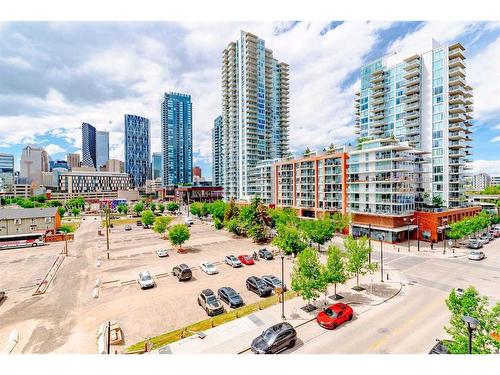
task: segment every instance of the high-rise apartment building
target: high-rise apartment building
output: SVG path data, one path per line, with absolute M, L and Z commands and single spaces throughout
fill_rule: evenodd
M 192 109 L 191 96 L 186 94 L 170 92 L 164 94 L 164 99 L 161 105 L 161 134 L 163 165 L 163 185 L 166 186 L 193 182 L 192 169 L 193 150 L 192 145 Z
M 162 155 L 160 152 L 156 152 L 152 154 L 152 180 L 161 179 L 162 167 Z
M 472 186 L 473 191 L 481 191 L 483 190 L 491 184 L 491 177 L 487 174 L 483 173 L 473 175 L 473 179 Z
M 144 187 L 146 181 L 150 176 L 150 163 L 151 155 L 150 151 L 151 147 L 150 128 L 149 119 L 135 115 L 126 114 L 124 118 L 125 134 L 125 172 L 129 174 L 132 187 Z
M 248 169 L 256 166 L 258 162 L 268 159 L 280 158 L 288 154 L 288 135 L 289 121 L 288 117 L 289 85 L 289 66 L 273 57 L 273 52 L 265 47 L 265 41 L 250 33 L 241 30 L 240 38 L 235 42 L 231 42 L 223 52 L 222 57 L 222 125 L 223 183 L 225 198 L 247 199 L 251 197 L 248 188 Z
M 10 189 L 14 183 L 14 155 L 4 153 L 0 153 L 0 192 L 5 191 Z
M 109 131 L 96 131 L 96 156 L 97 170 L 102 166 L 104 166 L 109 159 Z
M 72 153 L 68 153 L 67 156 L 67 163 L 69 167 L 70 170 L 74 168 L 79 168 L 81 165 L 80 158 L 80 154 Z
M 212 181 L 214 186 L 222 186 L 223 182 L 222 142 L 222 122 L 223 124 L 222 116 L 218 116 L 214 121 L 214 126 L 212 129 Z
M 37 185 L 42 185 L 42 172 L 49 172 L 49 157 L 47 153 L 43 148 L 39 147 L 30 146 L 26 146 L 22 151 L 21 159 L 20 164 L 20 177 L 25 178 L 29 183 L 33 183 Z
M 82 123 L 82 160 L 81 165 L 91 167 L 97 168 L 96 151 L 96 128 L 88 123 Z
M 430 193 L 427 199 L 430 204 L 433 197 L 441 197 L 446 207 L 465 206 L 463 182 L 468 170 L 472 155 L 471 136 L 473 101 L 472 89 L 466 80 L 466 68 L 464 48 L 460 43 L 441 45 L 433 41 L 422 46 L 415 46 L 412 51 L 389 55 L 372 62 L 361 69 L 361 90 L 357 93 L 355 101 L 356 113 L 356 132 L 360 138 L 386 138 L 393 135 L 400 141 L 407 141 L 410 146 L 432 153 L 432 177 L 423 187 Z

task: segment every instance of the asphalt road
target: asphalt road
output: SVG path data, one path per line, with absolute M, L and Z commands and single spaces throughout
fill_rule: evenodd
M 448 258 L 412 253 L 397 253 L 385 252 L 384 257 L 384 268 L 391 277 L 401 278 L 405 283 L 402 294 L 390 302 L 370 309 L 352 320 L 332 331 L 324 330 L 313 322 L 298 329 L 299 341 L 294 349 L 286 353 L 315 354 L 339 353 L 376 354 L 386 353 L 407 354 L 427 353 L 435 343 L 435 339 L 447 337 L 443 327 L 449 323 L 449 312 L 444 302 L 452 288 L 474 286 L 493 303 L 500 300 L 500 291 L 498 287 L 500 279 L 500 238 L 484 247 L 487 258 L 482 261 L 470 261 L 464 255 L 454 258 Z M 380 255 L 374 252 L 372 260 L 376 261 L 380 260 Z M 446 255 L 452 257 L 453 253 Z

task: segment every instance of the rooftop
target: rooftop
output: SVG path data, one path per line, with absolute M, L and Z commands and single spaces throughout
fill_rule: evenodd
M 36 208 L 16 209 L 6 208 L 0 209 L 0 220 L 17 219 L 31 218 L 48 217 L 53 217 L 56 215 L 57 209 L 55 206 L 50 208 Z

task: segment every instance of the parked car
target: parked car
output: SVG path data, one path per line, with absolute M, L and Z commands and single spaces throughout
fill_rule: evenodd
M 286 285 L 283 285 L 281 280 L 277 277 L 272 275 L 265 275 L 261 277 L 263 281 L 275 291 L 279 288 L 285 291 L 287 290 Z
M 348 305 L 344 303 L 337 303 L 330 306 L 317 314 L 316 319 L 317 323 L 322 327 L 328 329 L 333 329 L 337 327 L 343 323 L 352 319 L 353 313 L 352 308 Z
M 432 348 L 429 352 L 429 354 L 449 354 L 448 348 L 447 348 L 442 340 L 436 340 L 437 342 Z
M 218 295 L 220 299 L 221 300 L 228 304 L 231 308 L 236 308 L 242 306 L 243 306 L 244 303 L 242 298 L 241 297 L 233 288 L 229 287 L 223 287 L 218 290 Z
M 491 229 L 489 232 L 489 233 L 492 238 L 495 238 L 500 237 L 500 230 L 498 229 Z
M 483 243 L 477 240 L 470 240 L 467 245 L 468 248 L 473 249 L 478 249 L 482 247 L 483 247 Z
M 242 265 L 241 261 L 233 255 L 230 255 L 225 257 L 225 263 L 229 265 L 234 268 L 239 267 L 243 266 Z
M 192 218 L 188 217 L 186 217 L 184 221 L 185 223 L 185 225 L 190 226 L 194 224 L 194 222 Z
M 0 291 L 0 302 L 2 302 L 6 297 L 6 293 L 4 291 Z
M 248 255 L 240 255 L 239 257 L 238 255 L 238 260 L 240 260 L 240 262 L 246 265 L 254 265 L 255 263 L 252 257 Z
M 222 305 L 216 297 L 214 293 L 211 289 L 203 289 L 198 298 L 198 305 L 202 307 L 206 312 L 210 316 L 218 315 L 224 312 L 224 309 Z
M 217 274 L 218 272 L 218 271 L 214 264 L 211 262 L 210 262 L 207 261 L 200 264 L 200 269 L 204 272 L 209 275 Z
M 485 244 L 489 243 L 491 240 L 492 239 L 489 233 L 487 232 L 485 233 L 484 233 L 478 238 L 483 241 L 484 241 Z
M 155 282 L 149 271 L 141 271 L 138 276 L 137 281 L 141 289 L 143 289 L 150 288 L 155 286 Z
M 455 290 L 455 294 L 460 297 L 463 296 L 464 291 L 463 288 L 456 288 Z
M 469 260 L 481 260 L 485 258 L 485 256 L 484 252 L 476 250 L 473 250 L 469 252 L 468 257 Z
M 271 294 L 273 289 L 265 283 L 265 281 L 255 276 L 251 276 L 246 280 L 246 284 L 247 290 L 251 291 L 255 293 L 261 297 L 265 297 L 270 295 Z
M 179 281 L 186 281 L 191 279 L 192 277 L 192 272 L 190 268 L 185 264 L 180 264 L 180 265 L 173 267 L 173 275 L 177 277 Z
M 267 260 L 271 260 L 275 257 L 273 257 L 273 253 L 265 248 L 261 248 L 263 249 L 259 249 L 258 254 L 259 257 Z
M 136 226 L 143 226 L 142 221 L 138 220 L 136 222 Z
M 169 255 L 167 249 L 160 249 L 156 251 L 157 256 L 161 258 L 162 257 L 168 257 Z
M 126 231 L 131 231 L 132 229 L 132 227 L 131 226 L 127 224 L 127 226 L 126 224 L 124 228 L 125 230 Z
M 285 349 L 292 348 L 295 346 L 297 335 L 295 330 L 292 325 L 286 322 L 282 322 L 272 326 L 262 332 L 262 334 L 253 340 L 251 344 L 251 351 L 257 354 L 268 354 L 277 353 Z

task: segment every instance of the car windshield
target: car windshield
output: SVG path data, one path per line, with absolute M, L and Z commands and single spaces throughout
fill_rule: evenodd
M 212 295 L 213 296 L 208 296 L 207 299 L 207 303 L 212 304 L 216 304 L 217 302 L 217 301 L 216 297 Z
M 235 256 L 231 256 L 230 255 L 229 260 L 234 261 L 238 261 L 238 260 Z
M 270 328 L 263 332 L 262 336 L 263 340 L 269 343 L 273 341 L 276 335 L 274 330 Z
M 330 317 L 332 318 L 336 318 L 337 317 L 337 313 L 331 309 L 329 308 L 328 308 L 324 310 L 325 314 Z
M 243 258 L 248 261 L 249 259 L 250 261 L 251 257 L 247 255 L 244 255 Z
M 210 263 L 206 263 L 204 264 L 206 268 L 213 268 L 214 266 Z
M 279 279 L 275 277 L 271 278 L 270 277 L 271 282 L 275 285 L 281 285 L 281 283 Z
M 143 275 L 142 278 L 143 281 L 147 281 L 151 280 L 151 276 L 149 275 Z
M 255 280 L 256 285 L 259 287 L 266 287 L 267 285 L 266 283 L 259 279 Z

